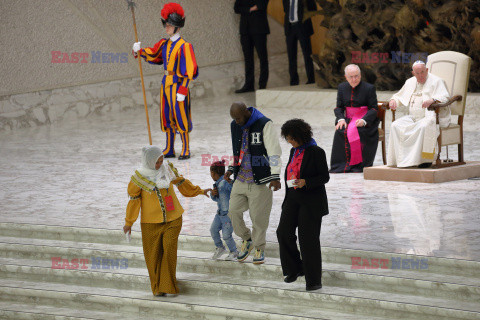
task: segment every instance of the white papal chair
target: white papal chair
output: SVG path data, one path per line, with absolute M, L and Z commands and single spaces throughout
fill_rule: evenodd
M 464 158 L 463 137 L 463 120 L 465 112 L 465 105 L 468 86 L 471 62 L 471 58 L 464 54 L 452 51 L 443 51 L 432 54 L 428 56 L 427 65 L 429 72 L 438 76 L 444 80 L 451 97 L 449 101 L 443 104 L 437 103 L 432 104 L 429 109 L 434 109 L 437 114 L 437 124 L 439 124 L 439 108 L 450 106 L 452 116 L 457 115 L 458 119 L 457 123 L 451 123 L 448 127 L 440 129 L 440 134 L 438 138 L 438 147 L 439 149 L 438 156 L 434 165 L 437 167 L 444 167 L 465 164 Z M 453 161 L 448 159 L 443 162 L 440 158 L 440 154 L 443 146 L 447 147 L 447 159 L 448 157 L 448 145 L 458 145 L 458 161 Z

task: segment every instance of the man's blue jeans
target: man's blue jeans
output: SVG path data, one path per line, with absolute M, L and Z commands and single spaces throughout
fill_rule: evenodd
M 224 248 L 220 235 L 220 229 L 222 232 L 223 239 L 228 247 L 230 252 L 236 252 L 236 245 L 234 240 L 232 236 L 233 229 L 230 218 L 227 215 L 223 216 L 216 214 L 214 219 L 211 225 L 210 231 L 216 247 L 220 247 Z

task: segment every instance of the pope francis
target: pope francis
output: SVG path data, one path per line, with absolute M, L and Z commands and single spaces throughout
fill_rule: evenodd
M 437 128 L 435 112 L 427 109 L 432 103 L 436 102 L 445 103 L 449 98 L 449 93 L 443 80 L 435 75 L 428 72 L 428 69 L 423 61 L 418 61 L 413 64 L 412 69 L 413 77 L 409 78 L 399 92 L 393 95 L 389 102 L 389 106 L 393 111 L 398 107 L 408 107 L 408 114 L 393 122 L 391 127 L 389 141 L 387 157 L 387 166 L 405 167 L 418 166 L 422 168 L 431 166 L 438 152 L 437 147 L 437 138 L 439 134 L 439 129 Z M 440 109 L 439 118 L 440 127 L 448 127 L 450 123 L 451 117 L 450 109 L 446 107 Z

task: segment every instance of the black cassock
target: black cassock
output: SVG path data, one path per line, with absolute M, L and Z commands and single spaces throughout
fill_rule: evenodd
M 348 141 L 346 127 L 335 131 L 331 156 L 331 173 L 356 172 L 362 172 L 364 167 L 372 166 L 375 157 L 378 144 L 378 131 L 379 119 L 377 116 L 378 107 L 375 86 L 366 82 L 362 81 L 353 89 L 348 82 L 343 82 L 338 86 L 337 99 L 337 106 L 334 111 L 336 118 L 335 125 L 341 119 L 345 119 L 348 125 L 350 120 L 346 118 L 346 107 L 350 107 L 359 108 L 363 106 L 367 106 L 369 111 L 362 117 L 366 122 L 366 126 L 358 128 L 362 149 L 362 162 L 352 166 L 349 165 L 350 157 L 350 146 Z

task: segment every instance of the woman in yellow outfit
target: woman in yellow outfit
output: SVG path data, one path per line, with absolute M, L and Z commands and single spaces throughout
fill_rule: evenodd
M 184 211 L 177 198 L 173 188 L 175 184 L 183 196 L 194 197 L 201 194 L 206 195 L 211 189 L 202 190 L 199 186 L 194 186 L 189 180 L 177 175 L 167 166 L 163 165 L 163 153 L 158 147 L 150 146 L 142 148 L 142 166 L 135 171 L 128 186 L 128 193 L 131 199 L 127 205 L 124 232 L 131 232 L 131 227 L 138 217 L 141 210 L 141 223 L 142 239 L 144 255 L 151 283 L 152 292 L 156 296 L 162 296 L 167 293 L 174 294 L 179 293 L 176 277 L 177 247 L 178 239 L 182 224 L 182 215 Z

